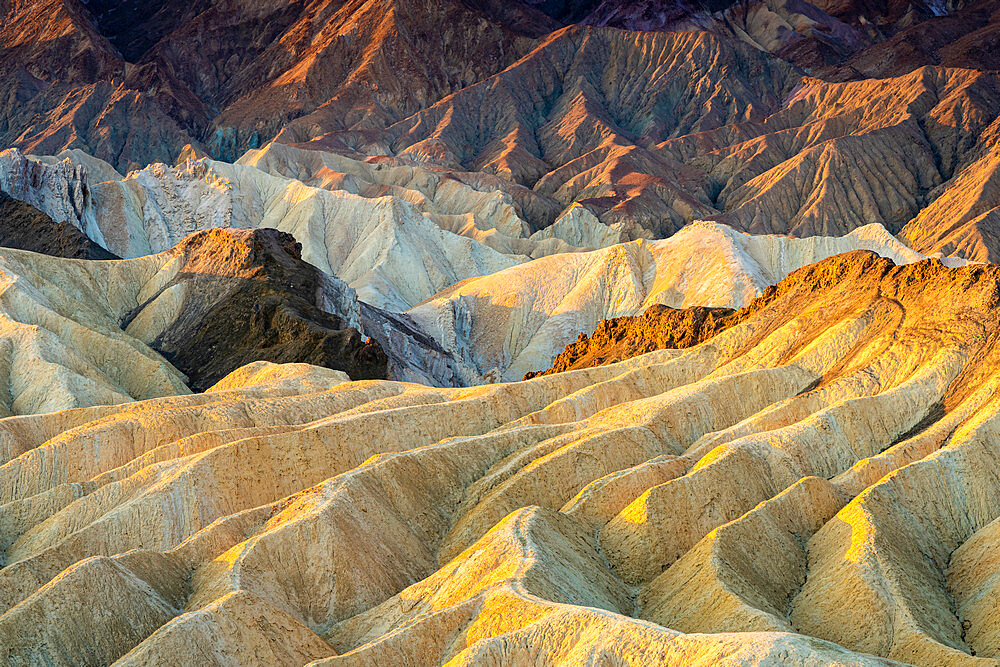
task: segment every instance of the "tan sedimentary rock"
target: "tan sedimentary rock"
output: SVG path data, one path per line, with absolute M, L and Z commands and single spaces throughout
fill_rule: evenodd
M 795 269 L 837 253 L 860 249 L 872 250 L 902 264 L 924 258 L 903 245 L 879 225 L 866 226 L 843 237 L 815 237 L 800 239 L 778 236 L 750 236 L 718 223 L 696 222 L 666 240 L 622 243 L 589 253 L 565 253 L 538 259 L 497 273 L 457 283 L 407 311 L 421 329 L 459 357 L 467 383 L 519 379 L 528 372 L 544 370 L 581 333 L 590 334 L 604 319 L 637 315 L 656 303 L 676 308 L 691 306 L 740 307 Z
M 62 258 L 0 247 L 0 411 L 5 415 L 34 413 L 190 393 L 190 387 L 200 391 L 234 369 L 252 361 L 307 362 L 348 371 L 357 378 L 386 377 L 387 359 L 377 344 L 359 334 L 360 311 L 352 289 L 302 261 L 293 238 L 272 230 L 215 229 L 191 236 L 166 252 L 131 260 L 89 261 Z
M 658 350 L 609 365 L 462 390 L 386 381 L 347 382 L 342 374 L 304 365 L 258 364 L 235 372 L 206 393 L 0 420 L 0 532 L 5 555 L 0 574 L 0 650 L 12 661 L 253 664 L 268 660 L 300 664 L 478 664 L 495 661 L 572 663 L 597 654 L 629 664 L 711 664 L 722 659 L 776 664 L 997 663 L 995 559 L 1000 493 L 993 471 L 997 423 L 995 339 L 1000 313 L 995 267 L 946 267 L 931 259 L 900 267 L 872 253 L 858 250 L 799 269 L 750 304 L 742 321 L 689 350 Z

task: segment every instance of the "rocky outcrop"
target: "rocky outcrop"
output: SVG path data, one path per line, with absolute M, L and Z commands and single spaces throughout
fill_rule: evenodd
M 716 0 L 680 4 L 667 0 L 614 0 L 576 3 L 538 2 L 539 8 L 564 23 L 579 23 L 643 31 L 658 30 L 666 31 L 705 30 L 746 42 L 831 81 L 904 75 L 923 66 L 934 65 L 983 70 L 1000 70 L 992 44 L 1000 27 L 995 0 L 946 2 L 939 0 L 894 0 L 877 4 L 847 0 L 820 0 L 809 2 L 774 0 L 739 2 Z
M 798 269 L 749 305 L 742 320 L 692 348 L 659 350 L 612 364 L 475 388 L 443 389 L 389 381 L 346 382 L 343 373 L 309 366 L 257 363 L 235 372 L 205 393 L 0 420 L 0 545 L 0 653 L 5 659 L 136 664 L 204 659 L 234 665 L 269 659 L 330 664 L 480 664 L 486 660 L 576 662 L 598 654 L 641 665 L 654 653 L 664 664 L 711 664 L 723 659 L 788 664 L 974 664 L 997 659 L 994 560 L 1000 491 L 991 463 L 997 456 L 1000 276 L 994 266 L 947 267 L 932 259 L 901 266 L 867 251 L 854 251 Z
M 797 236 L 836 235 L 876 222 L 897 233 L 936 205 L 944 209 L 951 196 L 962 196 L 963 188 L 954 178 L 993 151 L 991 126 L 1000 107 L 1000 81 L 995 72 L 924 66 L 890 78 L 836 83 L 804 76 L 756 49 L 707 32 L 627 33 L 606 28 L 566 28 L 501 73 L 451 95 L 379 133 L 331 132 L 301 146 L 363 155 L 371 154 L 452 171 L 485 171 L 526 186 L 568 208 L 579 203 L 627 239 L 667 237 L 694 219 L 714 219 L 752 233 L 789 233 Z M 971 258 L 994 253 L 989 235 L 969 236 L 966 243 L 953 245 Z M 657 93 L 634 96 L 632 76 L 607 75 L 625 62 L 643 82 L 640 89 Z M 985 214 L 996 204 L 970 201 L 972 218 Z M 946 235 L 951 225 L 938 219 L 929 235 Z M 279 141 L 303 140 L 293 123 Z M 930 253 L 945 244 L 931 243 L 916 248 Z M 745 63 L 743 71 L 724 64 Z
M 170 251 L 133 260 L 93 261 L 67 259 L 0 247 L 0 314 L 5 324 L 0 330 L 0 412 L 3 416 L 109 404 L 180 394 L 203 389 L 234 369 L 252 361 L 308 362 L 353 373 L 356 378 L 386 377 L 387 359 L 378 344 L 360 335 L 360 308 L 352 289 L 302 261 L 294 239 L 274 230 L 216 230 L 193 235 Z
M 158 161 L 171 163 L 185 144 L 210 148 L 215 156 L 232 160 L 270 138 L 290 119 L 319 110 L 334 128 L 381 125 L 401 119 L 449 93 L 496 72 L 525 53 L 533 43 L 531 37 L 555 27 L 542 15 L 507 7 L 502 16 L 510 28 L 459 1 L 364 2 L 350 5 L 334 2 L 215 3 L 199 1 L 180 6 L 167 2 L 134 3 L 114 1 L 7 2 L 0 10 L 2 54 L 0 146 L 14 145 L 34 153 L 56 153 L 65 148 L 82 148 L 122 170 Z M 372 47 L 359 52 L 358 43 Z
M 552 366 L 545 370 L 526 373 L 523 379 L 527 380 L 540 376 L 620 362 L 636 356 L 663 349 L 682 349 L 694 346 L 714 336 L 740 321 L 739 311 L 727 308 L 710 308 L 699 306 L 677 309 L 658 304 L 649 307 L 642 315 L 615 318 L 601 322 L 591 335 L 582 334 L 553 360 Z
M 25 250 L 61 257 L 81 259 L 117 259 L 117 257 L 90 239 L 75 227 L 65 222 L 55 222 L 48 216 L 29 204 L 13 199 L 0 190 L 0 246 Z
M 379 166 L 329 155 L 349 169 L 369 175 L 373 182 L 359 194 L 321 181 L 333 175 L 315 152 L 276 147 L 237 165 L 199 158 L 174 166 L 156 164 L 121 177 L 94 182 L 115 171 L 97 158 L 25 156 L 14 149 L 0 153 L 0 189 L 39 208 L 57 221 L 66 221 L 84 231 L 90 238 L 120 257 L 133 258 L 170 249 L 192 232 L 220 227 L 273 228 L 293 234 L 303 247 L 304 260 L 346 281 L 371 305 L 401 312 L 454 282 L 508 268 L 529 258 L 519 252 L 540 255 L 575 249 L 558 238 L 528 238 L 528 229 L 513 198 L 477 190 L 446 175 L 409 169 L 384 170 Z M 394 181 L 401 183 L 396 189 L 374 192 Z M 295 174 L 313 185 L 280 174 L 292 170 Z M 267 157 L 283 153 L 285 159 Z
M 514 266 L 526 258 L 506 256 L 471 238 L 445 231 L 408 202 L 398 197 L 365 197 L 345 191 L 306 186 L 303 182 L 273 175 L 249 165 L 221 163 L 205 159 L 174 167 L 154 164 L 119 181 L 105 182 L 93 188 L 97 219 L 108 248 L 127 258 L 165 250 L 192 232 L 218 227 L 273 228 L 292 234 L 302 245 L 303 259 L 354 287 L 361 299 L 378 307 L 400 312 L 457 281 Z
M 844 237 L 815 237 L 801 239 L 779 236 L 749 236 L 717 223 L 700 222 L 687 226 L 668 240 L 636 241 L 586 253 L 565 253 L 546 257 L 479 278 L 455 284 L 405 312 L 417 327 L 455 355 L 460 379 L 466 384 L 519 379 L 529 372 L 547 369 L 559 353 L 582 333 L 589 335 L 605 319 L 639 315 L 656 303 L 674 308 L 694 306 L 740 308 L 793 270 L 835 254 L 858 249 L 869 249 L 903 264 L 924 259 L 877 225 L 863 227 Z M 944 260 L 950 264 L 962 264 L 963 260 Z
M 194 391 L 203 391 L 237 368 L 254 361 L 309 363 L 346 372 L 352 379 L 385 379 L 387 359 L 379 345 L 359 334 L 360 313 L 353 291 L 301 260 L 301 246 L 290 235 L 270 229 L 256 230 L 215 229 L 191 235 L 162 256 L 165 269 L 155 278 L 155 289 L 146 289 L 143 300 L 123 318 L 122 327 L 148 344 L 188 377 L 188 384 Z

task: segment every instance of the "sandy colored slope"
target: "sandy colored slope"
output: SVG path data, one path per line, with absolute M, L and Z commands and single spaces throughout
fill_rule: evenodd
M 860 229 L 843 238 L 815 237 L 804 239 L 775 236 L 749 236 L 717 223 L 701 222 L 690 225 L 667 240 L 649 242 L 637 241 L 592 252 L 553 255 L 494 274 L 456 284 L 406 312 L 421 328 L 462 360 L 467 383 L 520 379 L 527 372 L 548 368 L 554 358 L 581 333 L 590 334 L 604 319 L 641 313 L 655 303 L 677 308 L 691 306 L 740 307 L 793 270 L 834 254 L 859 249 L 871 250 L 905 264 L 925 257 L 906 248 L 877 224 Z
M 504 255 L 471 238 L 445 231 L 404 198 L 392 196 L 370 197 L 353 194 L 344 189 L 329 190 L 268 173 L 253 166 L 194 159 L 175 167 L 158 164 L 130 173 L 126 178 L 94 183 L 89 177 L 92 170 L 70 158 L 59 161 L 26 157 L 11 149 L 0 154 L 0 184 L 6 175 L 14 195 L 32 203 L 58 221 L 68 221 L 121 257 L 136 257 L 169 249 L 190 233 L 216 227 L 275 228 L 292 234 L 303 246 L 303 259 L 354 286 L 369 304 L 400 311 L 459 280 L 500 270 L 522 261 L 525 257 Z M 41 187 L 15 187 L 18 183 L 31 181 Z M 479 230 L 471 224 L 471 237 Z M 503 215 L 489 217 L 501 221 Z
M 191 235 L 168 251 L 131 260 L 92 261 L 68 259 L 0 247 L 0 413 L 5 415 L 33 413 L 190 393 L 190 387 L 200 391 L 243 364 L 262 359 L 283 362 L 310 361 L 318 365 L 345 370 L 359 377 L 386 377 L 387 360 L 377 343 L 367 341 L 358 331 L 361 314 L 353 289 L 302 261 L 293 237 L 273 230 L 214 229 Z
M 137 260 L 101 262 L 65 259 L 10 249 L 0 249 L 0 343 L 3 349 L 0 375 L 3 387 L 2 411 L 6 414 L 20 414 L 186 393 L 185 377 L 134 334 L 123 331 L 119 324 L 127 313 L 138 306 L 140 296 L 162 268 L 165 258 L 156 256 Z
M 996 547 L 1000 487 L 990 462 L 997 456 L 997 274 L 993 267 L 946 268 L 933 260 L 902 266 L 861 250 L 800 269 L 753 302 L 746 320 L 693 349 L 657 351 L 613 365 L 470 389 L 440 389 L 387 381 L 346 382 L 334 372 L 307 366 L 255 364 L 201 395 L 0 420 L 0 517 L 5 559 L 0 574 L 0 645 L 12 661 L 251 664 L 271 656 L 299 665 L 317 658 L 348 664 L 473 664 L 506 660 L 570 664 L 600 654 L 629 663 L 703 664 L 754 659 L 762 664 L 878 664 L 883 657 L 921 665 L 997 663 L 997 602 L 989 555 Z

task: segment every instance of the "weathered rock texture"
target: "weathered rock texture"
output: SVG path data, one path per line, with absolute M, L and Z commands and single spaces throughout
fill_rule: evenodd
M 573 249 L 557 239 L 531 241 L 523 237 L 523 224 L 511 207 L 499 202 L 476 223 L 473 216 L 425 214 L 403 197 L 358 195 L 346 189 L 328 189 L 264 171 L 250 164 L 232 164 L 205 159 L 189 160 L 178 166 L 157 164 L 113 180 L 92 183 L 89 174 L 95 170 L 68 158 L 59 161 L 25 156 L 13 149 L 0 153 L 0 183 L 11 182 L 10 191 L 49 214 L 55 220 L 66 220 L 121 257 L 133 258 L 168 250 L 192 232 L 220 227 L 273 228 L 292 234 L 302 245 L 302 259 L 350 284 L 368 304 L 396 311 L 403 310 L 455 282 L 507 268 L 527 259 L 524 255 L 504 254 L 477 240 L 495 224 L 515 235 L 525 247 L 548 246 L 556 250 Z M 463 220 L 454 233 L 438 225 L 456 225 L 456 218 Z
M 212 2 L 201 0 L 189 3 L 58 0 L 33 1 L 15 0 L 0 7 L 0 53 L 3 75 L 0 79 L 0 146 L 15 145 L 37 153 L 55 153 L 65 148 L 82 148 L 123 170 L 155 161 L 171 162 L 184 145 L 210 146 L 216 156 L 231 159 L 271 137 L 287 120 L 322 108 L 342 126 L 378 126 L 400 119 L 451 92 L 499 70 L 528 51 L 534 41 L 523 34 L 539 34 L 558 26 L 542 16 L 508 9 L 509 28 L 457 0 L 395 2 L 388 0 L 344 3 L 327 0 L 295 0 L 291 2 Z
M 15 663 L 190 663 L 387 664 L 578 663 L 598 655 L 627 664 L 714 664 L 722 660 L 768 664 L 882 664 L 886 658 L 919 665 L 994 664 L 1000 657 L 995 568 L 1000 516 L 1000 483 L 993 472 L 997 458 L 1000 274 L 994 266 L 945 267 L 933 259 L 903 266 L 858 250 L 799 269 L 754 301 L 742 322 L 687 350 L 659 350 L 620 363 L 469 389 L 441 389 L 388 381 L 345 382 L 343 373 L 307 366 L 257 363 L 232 374 L 206 393 L 0 420 L 0 542 L 0 656 Z
M 686 227 L 669 239 L 657 241 L 634 241 L 591 252 L 552 255 L 490 275 L 457 283 L 406 312 L 421 330 L 456 355 L 460 376 L 466 384 L 519 379 L 527 373 L 548 368 L 559 353 L 582 333 L 589 334 L 605 319 L 642 314 L 649 306 L 659 304 L 677 308 L 696 306 L 739 308 L 792 271 L 835 254 L 860 249 L 870 250 L 904 264 L 926 258 L 906 247 L 877 224 L 861 228 L 844 237 L 815 237 L 800 239 L 781 236 L 749 236 L 717 223 L 699 222 Z M 946 259 L 947 264 L 961 264 L 962 260 Z
M 580 243 L 667 237 L 692 220 L 714 218 L 753 233 L 840 234 L 876 221 L 894 233 L 907 229 L 923 253 L 942 249 L 975 259 L 999 258 L 995 192 L 969 193 L 968 184 L 989 178 L 1000 99 L 996 42 L 1000 23 L 997 0 L 911 0 L 869 4 L 847 0 L 672 3 L 655 0 L 597 3 L 398 0 L 190 3 L 59 0 L 6 2 L 0 16 L 0 144 L 42 155 L 81 149 L 125 171 L 196 154 L 242 161 L 328 189 L 408 199 L 441 228 L 475 238 L 501 253 L 537 257 Z M 594 219 L 566 237 L 554 232 L 543 245 L 523 241 L 569 213 L 578 204 Z M 274 139 L 324 154 L 310 157 L 267 146 Z M 88 220 L 81 230 L 116 254 L 128 255 L 103 241 Z M 958 205 L 962 222 L 943 219 L 942 211 Z
M 352 291 L 301 260 L 301 247 L 290 235 L 270 229 L 254 230 L 215 229 L 193 234 L 162 256 L 167 268 L 156 277 L 156 287 L 142 295 L 146 298 L 123 318 L 122 327 L 131 330 L 188 377 L 190 389 L 201 392 L 238 367 L 254 361 L 284 363 L 301 362 L 344 371 L 353 379 L 385 379 L 388 360 L 378 344 L 359 334 L 360 313 Z
M 996 0 L 892 0 L 876 3 L 847 0 L 819 0 L 815 2 L 704 0 L 683 4 L 667 0 L 590 0 L 569 3 L 525 0 L 561 22 L 618 27 L 631 30 L 704 30 L 745 42 L 796 64 L 813 74 L 832 80 L 902 75 L 927 64 L 985 70 L 999 70 L 995 42 L 1000 23 Z
M 389 160 L 460 172 L 485 172 L 530 188 L 535 195 L 563 206 L 584 205 L 600 222 L 630 239 L 668 236 L 693 219 L 714 219 L 752 233 L 787 233 L 799 236 L 842 234 L 877 221 L 894 233 L 921 230 L 920 252 L 946 248 L 969 258 L 997 258 L 996 229 L 988 213 L 1000 205 L 991 189 L 970 189 L 968 185 L 990 177 L 990 161 L 997 153 L 997 118 L 1000 111 L 1000 80 L 996 72 L 925 66 L 886 78 L 835 83 L 804 75 L 754 48 L 702 32 L 631 33 L 605 29 L 568 28 L 558 33 L 510 67 L 378 132 L 333 131 L 321 134 L 322 125 L 305 117 L 289 124 L 277 138 L 304 146 L 351 156 L 387 155 Z M 941 211 L 957 205 L 964 211 L 959 223 L 942 219 Z
M 744 311 L 735 311 L 729 308 L 713 308 L 698 306 L 679 309 L 657 304 L 649 307 L 642 315 L 620 317 L 602 321 L 590 336 L 583 333 L 553 360 L 552 366 L 545 370 L 526 373 L 523 379 L 527 380 L 544 375 L 616 363 L 640 355 L 662 349 L 684 349 L 705 341 L 739 322 Z
M 260 360 L 305 361 L 354 373 L 358 378 L 386 377 L 388 360 L 377 344 L 360 335 L 360 307 L 351 288 L 302 261 L 293 238 L 274 230 L 217 230 L 193 235 L 169 251 L 132 260 L 92 261 L 67 259 L 0 247 L 0 415 L 24 414 L 190 393 L 189 387 L 200 390 L 247 362 Z
M 19 249 L 67 258 L 101 260 L 119 258 L 90 239 L 75 227 L 65 222 L 55 222 L 47 215 L 29 204 L 15 199 L 0 191 L 0 247 Z

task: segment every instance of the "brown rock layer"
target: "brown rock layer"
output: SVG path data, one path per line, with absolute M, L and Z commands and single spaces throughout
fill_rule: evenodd
M 116 255 L 109 252 L 68 223 L 56 223 L 48 216 L 29 204 L 14 199 L 0 191 L 0 246 L 31 251 L 60 257 L 97 260 L 118 259 Z
M 191 235 L 171 251 L 183 264 L 175 276 L 124 320 L 125 328 L 142 315 L 156 321 L 158 309 L 169 324 L 148 343 L 190 378 L 189 385 L 195 391 L 204 390 L 235 369 L 255 360 L 280 363 L 301 362 L 344 371 L 353 379 L 386 378 L 387 358 L 377 343 L 367 339 L 338 316 L 330 313 L 331 279 L 301 258 L 301 247 L 290 234 L 271 230 L 215 229 Z
M 691 347 L 712 337 L 741 320 L 740 312 L 727 308 L 694 307 L 679 309 L 657 304 L 647 309 L 642 315 L 622 317 L 604 320 L 590 336 L 581 333 L 576 341 L 567 346 L 564 352 L 557 356 L 549 369 L 526 373 L 525 380 L 544 375 L 614 363 L 642 354 L 662 349 L 681 349 Z

